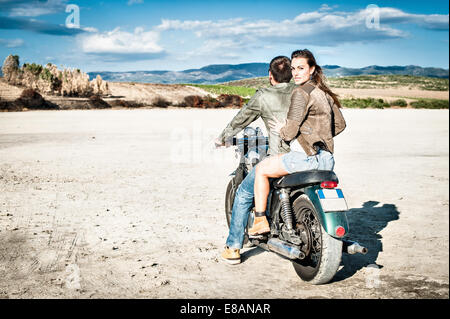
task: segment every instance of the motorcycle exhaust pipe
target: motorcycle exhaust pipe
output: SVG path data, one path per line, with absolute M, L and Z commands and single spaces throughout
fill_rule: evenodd
M 354 254 L 358 253 L 363 254 L 367 254 L 368 250 L 367 248 L 360 245 L 359 243 L 351 241 L 345 240 L 343 242 L 343 252 L 350 254 Z
M 280 240 L 277 238 L 271 238 L 267 243 L 269 249 L 277 253 L 290 259 L 303 259 L 305 258 L 305 254 L 297 247 L 296 246 Z

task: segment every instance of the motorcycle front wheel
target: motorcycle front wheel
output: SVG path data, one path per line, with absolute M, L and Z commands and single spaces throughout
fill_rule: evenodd
M 342 241 L 334 238 L 326 232 L 320 222 L 316 209 L 307 196 L 303 194 L 294 201 L 293 206 L 296 228 L 300 231 L 307 232 L 308 243 L 304 248 L 306 255 L 305 259 L 292 261 L 293 265 L 296 272 L 301 279 L 315 285 L 324 284 L 332 280 L 338 269 L 341 261 L 342 253 Z

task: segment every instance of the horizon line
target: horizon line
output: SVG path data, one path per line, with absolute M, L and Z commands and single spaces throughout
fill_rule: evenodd
M 224 66 L 228 65 L 231 66 L 235 66 L 249 64 L 270 64 L 266 62 L 247 62 L 249 63 L 228 64 L 224 63 L 220 64 L 210 64 L 202 67 L 196 68 L 190 68 L 182 70 L 159 70 L 155 69 L 151 70 L 137 70 L 115 71 L 110 71 L 106 70 L 100 71 L 88 71 L 85 73 L 104 72 L 118 73 L 131 72 L 181 72 L 191 70 L 197 70 L 208 67 L 213 66 Z M 362 67 L 349 67 L 333 64 L 325 64 L 320 67 L 335 66 L 342 68 L 353 69 L 362 69 L 375 66 L 384 68 L 391 67 L 419 67 L 425 69 L 430 68 L 437 69 L 441 69 L 449 72 L 449 68 L 440 67 L 432 66 L 422 66 L 413 64 L 403 65 L 381 65 L 375 64 L 369 65 Z

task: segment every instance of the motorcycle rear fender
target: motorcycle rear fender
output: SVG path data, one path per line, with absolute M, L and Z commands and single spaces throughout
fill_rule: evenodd
M 333 212 L 324 212 L 323 210 L 316 192 L 317 189 L 321 189 L 319 185 L 314 185 L 302 189 L 301 191 L 306 194 L 316 209 L 320 221 L 323 227 L 327 233 L 331 236 L 339 239 L 345 237 L 349 232 L 349 226 L 347 218 L 345 211 Z M 345 235 L 342 237 L 337 237 L 335 231 L 338 226 L 344 227 L 345 231 Z M 291 197 L 292 195 L 297 192 L 292 192 Z

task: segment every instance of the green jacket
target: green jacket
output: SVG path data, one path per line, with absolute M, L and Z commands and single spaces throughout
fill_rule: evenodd
M 296 85 L 292 83 L 281 83 L 274 86 L 259 89 L 248 102 L 241 109 L 226 127 L 218 138 L 224 143 L 224 141 L 234 136 L 254 121 L 261 117 L 264 122 L 269 133 L 269 147 L 268 154 L 273 155 L 281 153 L 286 153 L 290 151 L 289 145 L 276 134 L 272 133 L 268 125 L 269 120 L 276 118 L 280 121 L 285 121 L 291 102 L 291 94 Z

